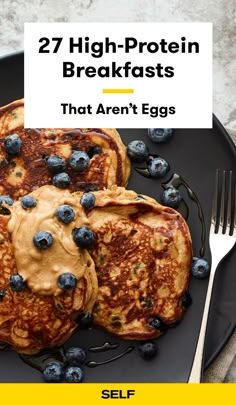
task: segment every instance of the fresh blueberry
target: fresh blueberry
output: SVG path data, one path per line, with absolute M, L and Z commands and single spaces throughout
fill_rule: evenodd
M 89 228 L 85 226 L 81 226 L 83 227 L 75 228 L 73 230 L 73 234 L 72 232 L 73 239 L 76 245 L 81 248 L 87 248 L 91 246 L 94 242 L 95 241 L 95 237 L 93 231 Z
M 48 157 L 47 162 L 47 167 L 52 173 L 57 174 L 55 173 L 60 173 L 64 171 L 66 167 L 66 163 L 65 159 L 62 158 L 56 155 L 52 155 Z
M 71 155 L 69 159 L 69 164 L 73 171 L 80 172 L 84 170 L 88 167 L 90 160 L 88 154 L 82 151 L 74 151 Z
M 81 365 L 85 362 L 86 358 L 86 353 L 82 348 L 78 347 L 69 347 L 69 348 L 65 350 L 65 357 L 67 362 L 71 365 Z
M 145 143 L 143 141 L 139 140 L 134 140 L 129 143 L 127 147 L 127 154 L 132 161 L 136 162 L 140 162 L 145 161 L 148 157 L 149 153 L 149 149 Z
M 36 201 L 32 196 L 26 195 L 21 198 L 21 205 L 23 209 L 26 209 L 34 207 L 38 204 L 37 203 Z
M 64 172 L 63 173 L 59 173 L 54 176 L 53 179 L 53 183 L 55 187 L 61 188 L 63 189 L 69 187 L 70 183 L 70 178 L 68 174 Z
M 148 160 L 147 168 L 148 168 L 149 175 L 154 178 L 161 178 L 165 176 L 169 170 L 169 165 L 164 159 L 160 157 L 156 157 Z
M 43 376 L 46 382 L 58 382 L 62 381 L 63 377 L 63 369 L 62 364 L 56 361 L 49 364 L 44 368 L 43 372 Z
M 72 207 L 68 205 L 65 204 L 58 207 L 56 211 L 56 216 L 59 221 L 64 223 L 67 224 L 71 223 L 74 219 L 75 217 L 75 213 Z
M 88 153 L 89 158 L 91 159 L 94 155 L 100 154 L 104 151 L 102 149 L 99 145 L 95 145 L 95 146 L 90 147 Z
M 60 275 L 59 276 L 57 280 L 58 287 L 66 291 L 72 289 L 76 287 L 77 282 L 77 278 L 71 273 L 67 272 L 68 273 L 63 273 Z
M 10 155 L 16 155 L 20 150 L 22 145 L 22 141 L 21 140 L 17 134 L 13 134 L 6 137 L 4 143 L 4 148 L 6 152 Z
M 86 311 L 84 311 L 80 313 L 76 319 L 76 321 L 81 329 L 86 329 L 92 326 L 93 324 L 93 317 L 91 313 Z
M 167 330 L 167 326 L 163 321 L 161 318 L 157 317 L 156 317 L 152 319 L 149 323 L 154 329 L 159 330 L 162 332 L 166 331 Z
M 14 202 L 12 198 L 7 195 L 1 195 L 0 198 L 0 206 L 3 202 L 10 206 L 12 206 Z
M 193 258 L 193 261 L 191 271 L 193 276 L 199 279 L 203 279 L 208 277 L 210 272 L 210 266 L 208 262 L 205 259 L 201 258 Z
M 174 208 L 178 206 L 182 198 L 180 193 L 179 190 L 174 187 L 171 186 L 171 187 L 166 188 L 163 192 L 160 198 L 161 201 L 163 205 L 168 206 Z
M 12 274 L 9 279 L 9 284 L 12 290 L 16 292 L 20 292 L 24 290 L 26 287 L 26 286 L 25 282 L 23 278 L 20 274 L 16 273 L 17 274 Z
M 33 242 L 36 247 L 41 250 L 45 250 L 49 248 L 52 244 L 53 243 L 53 239 L 52 234 L 46 231 L 40 231 L 36 233 L 33 238 Z
M 92 209 L 94 207 L 96 199 L 94 194 L 90 192 L 88 192 L 83 194 L 80 200 L 80 203 L 83 207 L 84 208 L 88 210 Z
M 81 368 L 77 366 L 70 366 L 65 369 L 64 374 L 65 381 L 68 383 L 79 383 L 82 381 L 83 377 L 83 372 Z
M 166 129 L 149 128 L 148 131 L 148 135 L 151 140 L 156 143 L 160 143 L 165 142 L 171 138 L 173 134 L 173 129 L 166 128 Z
M 155 343 L 156 342 L 150 341 L 146 341 L 148 342 L 143 342 L 138 346 L 138 350 L 141 356 L 142 357 L 146 360 L 149 360 L 155 357 L 157 353 L 157 347 Z

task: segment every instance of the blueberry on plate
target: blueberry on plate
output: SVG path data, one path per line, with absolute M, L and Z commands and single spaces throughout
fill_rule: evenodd
M 146 160 L 148 158 L 149 154 L 149 150 L 147 146 L 143 141 L 139 140 L 133 140 L 135 141 L 131 141 L 127 146 L 127 154 L 130 159 L 135 162 L 142 162 Z
M 65 159 L 60 157 L 56 155 L 52 155 L 47 158 L 47 167 L 52 173 L 56 174 L 64 171 L 66 167 L 66 163 Z
M 86 329 L 92 326 L 93 324 L 93 317 L 91 313 L 86 311 L 83 311 L 77 316 L 76 321 L 81 329 Z
M 23 278 L 20 274 L 16 273 L 17 274 L 12 274 L 9 279 L 9 284 L 12 290 L 16 292 L 20 292 L 24 290 L 26 287 L 26 286 L 25 282 Z
M 180 193 L 179 190 L 172 186 L 167 188 L 163 191 L 163 192 L 160 197 L 161 203 L 166 206 L 174 208 L 178 206 L 182 198 Z
M 93 208 L 95 204 L 96 198 L 94 194 L 90 192 L 88 192 L 83 194 L 80 200 L 80 204 L 83 205 L 81 206 L 87 210 L 89 210 Z
M 81 226 L 83 227 L 75 228 L 74 228 L 72 233 L 73 239 L 76 245 L 81 248 L 87 248 L 91 246 L 94 242 L 95 241 L 95 237 L 93 231 L 89 228 L 85 226 Z
M 53 184 L 55 187 L 64 189 L 68 187 L 69 187 L 70 183 L 70 176 L 66 173 L 64 172 L 56 174 L 53 178 Z
M 64 377 L 66 382 L 69 383 L 80 383 L 83 379 L 83 372 L 81 368 L 77 366 L 69 366 L 65 369 L 64 373 Z
M 156 316 L 157 317 L 155 317 L 149 322 L 150 326 L 152 326 L 154 329 L 159 330 L 162 332 L 166 331 L 167 330 L 167 326 L 163 321 L 161 318 Z
M 75 216 L 75 213 L 72 207 L 66 204 L 59 206 L 56 211 L 56 216 L 59 221 L 65 224 L 69 224 L 70 223 L 74 220 Z
M 147 341 L 139 344 L 138 349 L 140 356 L 146 360 L 149 360 L 153 358 L 157 355 L 157 347 L 155 342 L 153 341 Z
M 169 165 L 166 161 L 166 160 L 160 157 L 156 157 L 148 160 L 147 167 L 149 175 L 154 178 L 161 178 L 165 176 L 169 170 Z
M 86 152 L 80 151 L 74 151 L 71 155 L 69 159 L 69 164 L 72 169 L 73 170 L 77 172 L 81 172 L 85 170 L 89 165 L 90 160 L 88 155 Z
M 10 206 L 12 206 L 14 202 L 12 198 L 10 196 L 6 195 L 1 195 L 0 198 L 0 205 L 3 203 L 5 203 Z
M 40 250 L 45 250 L 49 248 L 53 243 L 53 239 L 52 234 L 46 231 L 39 231 L 34 235 L 33 240 L 33 242 L 36 247 Z
M 77 283 L 77 278 L 71 273 L 68 272 L 60 274 L 57 280 L 58 287 L 66 291 L 75 288 Z
M 202 258 L 193 258 L 192 269 L 191 267 L 191 272 L 194 277 L 198 279 L 204 279 L 208 277 L 210 273 L 210 266 L 207 260 L 206 260 Z
M 166 129 L 149 128 L 148 131 L 148 135 L 151 140 L 156 143 L 160 143 L 165 142 L 171 138 L 173 134 L 173 129 L 166 128 Z
M 65 357 L 67 362 L 71 365 L 80 365 L 84 364 L 85 361 L 87 356 L 85 351 L 82 348 L 78 347 L 70 347 L 65 350 Z
M 20 138 L 17 134 L 13 134 L 8 136 L 7 136 L 4 141 L 4 148 L 7 154 L 8 153 L 10 155 L 15 155 L 20 151 L 22 144 L 22 142 Z
M 36 201 L 32 196 L 26 195 L 21 198 L 21 205 L 23 209 L 26 209 L 34 207 L 38 204 L 37 203 Z
M 63 378 L 63 369 L 62 364 L 56 361 L 51 363 L 50 363 L 44 368 L 43 373 L 44 380 L 47 382 L 61 382 Z

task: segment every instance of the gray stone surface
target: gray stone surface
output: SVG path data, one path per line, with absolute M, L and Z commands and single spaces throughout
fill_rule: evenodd
M 214 56 L 213 69 L 213 111 L 225 126 L 236 129 L 236 99 L 235 95 L 236 81 L 236 4 L 235 0 L 179 0 L 131 0 L 13 0 L 0 0 L 0 56 L 23 49 L 23 26 L 24 22 L 48 21 L 67 22 L 92 21 L 151 21 L 208 22 L 213 22 L 214 30 L 214 47 L 213 52 Z M 236 362 L 234 358 L 236 351 L 236 332 L 225 348 L 204 374 L 204 382 L 222 382 L 225 378 L 225 382 L 236 382 Z M 236 144 L 236 132 L 231 134 Z

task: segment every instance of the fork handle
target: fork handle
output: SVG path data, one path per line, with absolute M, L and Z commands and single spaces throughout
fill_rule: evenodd
M 191 383 L 199 383 L 201 382 L 204 347 L 206 331 L 210 304 L 213 286 L 215 275 L 215 271 L 217 267 L 218 263 L 212 263 L 208 286 L 205 303 L 204 310 L 202 318 L 201 326 L 194 358 L 190 374 L 188 382 Z

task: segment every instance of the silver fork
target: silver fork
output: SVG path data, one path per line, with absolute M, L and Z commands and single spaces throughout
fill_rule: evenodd
M 219 264 L 235 245 L 236 241 L 236 190 L 233 191 L 232 182 L 232 171 L 229 172 L 228 179 L 228 188 L 226 182 L 226 171 L 223 171 L 222 187 L 220 193 L 219 176 L 219 172 L 217 169 L 214 194 L 212 204 L 212 211 L 210 231 L 209 240 L 212 259 L 211 269 L 208 286 L 204 309 L 199 336 L 191 371 L 188 382 L 191 383 L 197 383 L 201 382 L 204 347 L 205 337 L 208 317 L 213 285 L 216 272 Z M 217 204 L 218 196 L 220 194 L 220 199 L 219 204 Z

